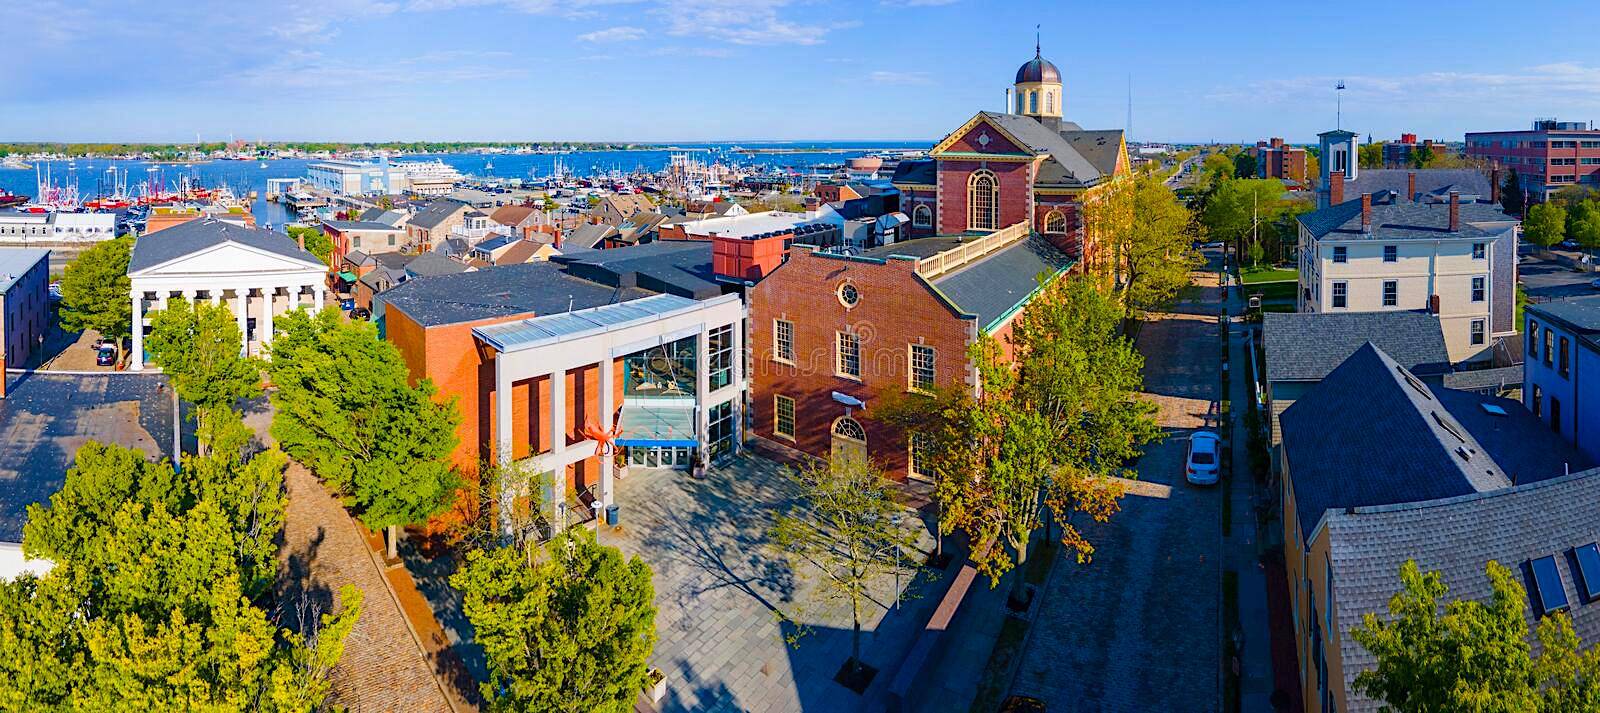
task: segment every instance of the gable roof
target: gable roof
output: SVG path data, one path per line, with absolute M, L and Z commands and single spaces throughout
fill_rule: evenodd
M 978 326 L 986 331 L 991 330 L 1034 294 L 1039 286 L 1039 276 L 1053 277 L 1073 264 L 1073 260 L 1041 237 L 1029 237 L 985 256 L 952 272 L 936 276 L 930 283 L 965 313 L 976 315 Z
M 1426 311 L 1304 313 L 1265 313 L 1262 328 L 1268 381 L 1317 381 L 1324 378 L 1365 344 L 1373 343 L 1406 369 L 1418 375 L 1435 375 L 1450 371 L 1450 362 L 1440 320 Z
M 723 293 L 723 286 L 716 281 L 712 267 L 713 243 L 702 241 L 660 241 L 652 243 L 598 251 L 578 250 L 550 258 L 555 262 L 566 265 L 569 273 L 600 283 L 615 286 L 633 286 L 694 299 L 705 299 Z
M 1490 180 L 1482 173 L 1473 169 L 1360 169 L 1356 179 L 1346 181 L 1343 195 L 1359 197 L 1362 193 L 1378 193 L 1385 190 L 1409 200 L 1415 200 L 1418 196 L 1406 196 L 1409 174 L 1416 174 L 1416 192 L 1447 200 L 1450 190 L 1457 190 L 1464 200 L 1488 199 L 1491 194 Z
M 1327 510 L 1416 502 L 1492 491 L 1513 485 L 1565 475 L 1560 462 L 1585 463 L 1584 458 L 1551 431 L 1532 424 L 1509 424 L 1484 419 L 1536 419 L 1514 402 L 1429 387 L 1376 347 L 1368 342 L 1280 415 L 1286 459 L 1301 531 L 1308 540 Z M 1507 415 L 1476 417 L 1485 402 L 1504 408 Z M 1546 452 L 1542 454 L 1513 453 L 1522 449 Z
M 1123 130 L 1102 130 L 1086 131 L 1072 122 L 1053 122 L 1049 125 L 1035 118 L 1023 115 L 985 111 L 980 113 L 936 145 L 933 155 L 937 158 L 943 146 L 969 131 L 974 124 L 982 122 L 993 126 L 1027 151 L 1048 156 L 1049 160 L 1041 166 L 1036 183 L 1040 185 L 1069 187 L 1090 186 L 1114 175 L 1123 145 Z
M 1410 239 L 1433 240 L 1444 238 L 1498 238 L 1512 231 L 1517 221 L 1494 204 L 1466 202 L 1459 204 L 1459 230 L 1449 231 L 1449 204 L 1396 200 L 1397 193 L 1381 196 L 1374 196 L 1370 230 L 1363 230 L 1361 219 L 1362 208 L 1360 197 L 1300 215 L 1297 220 L 1315 238 L 1333 237 L 1339 240 L 1403 240 Z
M 383 222 L 362 220 L 358 221 L 332 221 L 324 220 L 324 225 L 339 231 L 391 231 L 398 230 L 395 226 Z
M 426 229 L 434 229 L 459 212 L 469 209 L 469 204 L 451 199 L 439 199 L 431 202 L 421 211 L 411 218 L 410 224 Z
M 513 244 L 508 248 L 495 260 L 494 264 L 503 265 L 525 263 L 531 260 L 545 244 L 533 241 L 523 240 Z
M 138 237 L 132 250 L 128 270 L 129 275 L 226 243 L 233 243 L 261 250 L 304 263 L 309 267 L 324 268 L 324 264 L 313 254 L 299 247 L 296 241 L 285 234 L 206 218 L 188 221 L 157 232 Z
M 486 252 L 495 250 L 509 245 L 520 240 L 520 239 L 514 236 L 500 235 L 494 235 L 483 240 L 473 247 L 474 250 L 481 250 Z
M 573 231 L 563 239 L 563 245 L 570 244 L 577 247 L 592 248 L 605 239 L 619 234 L 618 230 L 610 225 L 603 223 L 599 224 L 586 224 Z
M 453 274 L 468 271 L 468 266 L 444 256 L 434 252 L 426 252 L 418 255 L 405 264 L 405 272 L 413 278 Z
M 507 205 L 496 209 L 490 216 L 490 220 L 498 224 L 513 227 L 519 226 L 538 210 L 534 207 L 522 205 Z

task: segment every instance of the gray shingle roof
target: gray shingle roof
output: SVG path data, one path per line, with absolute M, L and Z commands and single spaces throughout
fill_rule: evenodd
M 396 228 L 390 224 L 374 221 L 360 220 L 362 221 L 323 221 L 324 225 L 340 231 L 361 230 L 394 231 Z
M 1308 539 L 1325 511 L 1364 506 L 1391 505 L 1480 493 L 1564 475 L 1566 463 L 1578 467 L 1587 464 L 1584 458 L 1515 402 L 1425 386 L 1369 342 L 1281 414 L 1283 441 L 1300 527 Z M 1503 408 L 1506 416 L 1494 416 L 1481 408 L 1485 402 Z
M 570 274 L 610 286 L 632 286 L 694 299 L 706 299 L 722 293 L 724 288 L 715 279 L 712 267 L 712 243 L 697 241 L 660 241 L 652 243 L 605 250 L 577 250 L 551 258 L 553 262 L 565 265 Z
M 468 271 L 466 265 L 434 252 L 429 252 L 418 255 L 405 264 L 405 271 L 411 278 L 417 278 L 460 273 Z
M 203 218 L 190 221 L 138 237 L 130 256 L 129 273 L 138 272 L 219 245 L 229 242 L 262 250 L 304 262 L 309 266 L 321 268 L 324 264 L 311 253 L 300 248 L 295 240 L 282 233 Z
M 1050 276 L 1071 266 L 1074 261 L 1042 238 L 1030 237 L 984 257 L 953 272 L 935 277 L 930 283 L 952 301 L 962 312 L 976 315 L 979 326 L 987 330 L 1032 295 L 1039 285 L 1038 278 L 1042 275 Z
M 1034 118 L 1022 115 L 990 112 L 982 112 L 986 119 L 1026 144 L 1028 149 L 1049 154 L 1055 166 L 1048 162 L 1041 169 L 1038 183 L 1044 184 L 1081 185 L 1095 185 L 1103 176 L 1111 174 L 1113 166 L 1097 165 L 1080 153 L 1076 140 L 1067 137 L 1080 131 L 1065 131 L 1058 133 Z M 1089 132 L 1096 134 L 1121 134 L 1120 130 L 1108 132 Z
M 619 235 L 619 231 L 613 226 L 605 224 L 586 224 L 571 232 L 563 241 L 563 246 L 570 244 L 577 247 L 592 248 L 605 239 Z
M 1414 200 L 1417 196 L 1405 196 L 1408 184 L 1408 174 L 1415 173 L 1417 192 L 1447 199 L 1450 190 L 1457 190 L 1464 200 L 1487 199 L 1492 195 L 1489 179 L 1475 169 L 1360 169 L 1356 180 L 1346 181 L 1343 195 L 1359 197 L 1362 193 L 1378 193 L 1385 190 L 1399 196 Z
M 432 229 L 437 227 L 459 211 L 470 208 L 469 204 L 451 199 L 439 199 L 431 202 L 421 211 L 411 218 L 410 224 L 426 229 Z
M 899 162 L 896 166 L 892 181 L 896 183 L 921 184 L 932 185 L 936 184 L 936 161 L 930 160 L 907 160 Z
M 412 279 L 384 293 L 380 298 L 386 307 L 400 310 L 424 327 L 531 313 L 538 315 L 557 313 L 615 303 L 649 295 L 649 291 L 636 288 L 615 288 L 566 274 L 556 263 L 537 262 L 493 267 L 455 274 Z
M 1449 230 L 1448 204 L 1401 201 L 1384 204 L 1373 201 L 1371 233 L 1363 232 L 1361 225 L 1361 206 L 1358 194 L 1355 199 L 1300 215 L 1299 220 L 1316 239 L 1331 236 L 1341 240 L 1378 240 L 1437 239 L 1444 237 L 1472 237 L 1497 238 L 1512 230 L 1517 221 L 1491 203 L 1463 203 L 1459 205 L 1460 229 L 1453 233 Z
M 1571 298 L 1526 306 L 1526 313 L 1536 320 L 1559 323 L 1567 329 L 1576 333 L 1579 339 L 1600 348 L 1600 295 Z
M 1490 559 L 1517 571 L 1530 559 L 1554 554 L 1570 604 L 1572 625 L 1586 648 L 1600 642 L 1600 603 L 1583 603 L 1576 588 L 1577 578 L 1566 552 L 1576 546 L 1596 542 L 1594 503 L 1600 501 L 1600 470 L 1591 470 L 1518 487 L 1433 502 L 1332 512 L 1328 519 L 1333 592 L 1348 708 L 1353 713 L 1379 711 L 1380 705 L 1355 693 L 1351 686 L 1356 674 L 1375 665 L 1375 658 L 1348 634 L 1368 612 L 1386 616 L 1388 599 L 1402 587 L 1397 573 L 1405 560 L 1414 559 L 1423 571 L 1438 571 L 1449 590 L 1447 597 L 1487 601 L 1493 591 L 1483 569 Z M 1535 624 L 1531 606 L 1527 611 L 1531 631 Z M 1523 572 L 1516 577 L 1527 586 Z
M 1265 313 L 1262 327 L 1267 373 L 1269 381 L 1316 381 L 1324 378 L 1367 342 L 1372 342 L 1402 366 L 1419 375 L 1435 375 L 1450 371 L 1450 361 L 1439 318 L 1422 311 L 1387 311 L 1381 312 L 1296 313 Z

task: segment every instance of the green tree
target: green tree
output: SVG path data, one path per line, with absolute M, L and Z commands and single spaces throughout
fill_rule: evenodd
M 1260 239 L 1250 242 L 1247 253 L 1251 266 L 1259 266 L 1265 257 L 1265 251 Z
M 1227 241 L 1238 251 L 1248 244 L 1261 225 L 1267 223 L 1284 209 L 1285 191 L 1282 182 L 1266 179 L 1235 179 L 1220 183 L 1207 201 L 1199 220 L 1211 239 Z
M 286 229 L 290 236 L 303 241 L 305 249 L 314 255 L 325 264 L 330 264 L 333 250 L 332 240 L 317 227 L 290 226 Z
M 230 408 L 241 399 L 257 397 L 261 392 L 261 364 L 256 360 L 241 355 L 242 336 L 236 315 L 226 305 L 203 302 L 192 304 L 184 300 L 171 300 L 166 309 L 150 312 L 150 331 L 144 342 L 153 359 L 168 376 L 179 396 L 207 411 L 221 407 Z
M 488 710 L 581 713 L 620 713 L 633 710 L 634 701 L 646 682 L 647 662 L 656 641 L 654 595 L 649 566 L 636 556 L 626 560 L 617 549 L 598 544 L 593 534 L 584 529 L 571 529 L 549 541 L 540 553 L 513 547 L 469 551 L 462 570 L 451 576 L 450 585 L 462 594 L 462 610 L 472 624 L 487 659 L 490 680 L 480 685 Z
M 1380 169 L 1384 167 L 1384 142 L 1362 144 L 1357 148 L 1358 158 L 1358 167 L 1365 169 Z M 1346 171 L 1347 179 L 1349 174 Z
M 396 556 L 399 526 L 419 524 L 451 507 L 461 480 L 446 461 L 458 443 L 456 432 L 460 417 L 453 399 L 439 402 L 434 384 L 426 378 L 412 387 L 405 362 L 393 344 L 378 338 L 373 323 L 343 320 L 336 308 L 329 307 L 320 312 L 292 311 L 277 321 L 281 333 L 273 340 L 268 370 L 276 388 L 271 433 L 288 453 L 306 465 L 357 509 L 357 516 L 371 529 L 388 529 L 389 555 Z
M 1189 272 L 1199 265 L 1199 257 L 1191 245 L 1195 238 L 1191 213 L 1157 176 L 1143 176 L 1110 188 L 1087 212 L 1111 255 L 1111 266 L 1119 297 L 1131 313 L 1159 308 L 1171 300 L 1189 280 Z
M 134 238 L 120 237 L 98 243 L 80 254 L 67 265 L 61 281 L 60 323 L 64 329 L 75 331 L 89 329 L 97 331 L 101 336 L 118 344 L 131 333 L 130 281 L 127 274 Z
M 1233 175 L 1237 178 L 1254 178 L 1257 174 L 1257 159 L 1247 151 L 1241 151 L 1233 157 L 1234 167 Z
M 871 599 L 870 588 L 879 578 L 904 569 L 915 575 L 916 565 L 904 554 L 916 546 L 915 533 L 902 521 L 909 512 L 894 501 L 887 480 L 880 470 L 863 457 L 840 456 L 828 461 L 811 461 L 788 472 L 800 491 L 797 502 L 776 518 L 769 531 L 772 552 L 816 573 L 825 586 L 824 591 L 850 605 L 852 617 L 852 650 L 847 665 L 858 670 L 864 665 L 860 657 L 861 616 L 863 605 Z
M 1542 248 L 1548 248 L 1562 241 L 1565 235 L 1567 219 L 1566 211 L 1562 206 L 1555 203 L 1541 203 L 1531 207 L 1524 222 L 1524 236 L 1526 240 Z
M 1581 202 L 1574 206 L 1568 214 L 1568 237 L 1578 243 L 1580 247 L 1589 252 L 1600 249 L 1600 200 L 1589 199 Z
M 1507 214 L 1521 216 L 1525 206 L 1525 198 L 1516 169 L 1511 169 L 1503 183 L 1501 191 L 1501 206 Z
M 1412 167 L 1419 169 L 1424 169 L 1432 167 L 1436 162 L 1436 154 L 1431 144 L 1420 144 L 1412 147 L 1410 154 Z
M 1532 656 L 1526 617 L 1526 592 L 1509 569 L 1491 560 L 1485 568 L 1493 590 L 1489 601 L 1459 600 L 1439 604 L 1448 591 L 1438 572 L 1422 573 L 1414 561 L 1406 561 L 1399 570 L 1403 589 L 1389 600 L 1387 621 L 1370 612 L 1350 635 L 1377 658 L 1376 667 L 1358 673 L 1352 686 L 1363 694 L 1387 704 L 1386 709 L 1401 713 L 1444 711 L 1475 711 L 1484 713 L 1600 711 L 1600 650 L 1579 650 L 1579 641 L 1566 614 L 1558 613 L 1541 619 L 1537 634 L 1544 650 L 1539 657 Z

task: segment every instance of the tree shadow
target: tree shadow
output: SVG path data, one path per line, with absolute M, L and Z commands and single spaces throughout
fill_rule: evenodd
M 677 674 L 681 679 L 681 683 L 674 682 L 669 671 L 667 694 L 654 709 L 662 713 L 689 711 L 716 713 L 723 712 L 734 713 L 747 710 L 739 701 L 735 693 L 723 683 L 704 680 L 692 664 L 680 659 L 675 666 Z
M 476 703 L 480 701 L 479 683 L 488 680 L 487 662 L 483 649 L 475 640 L 475 632 L 464 612 L 461 594 L 449 584 L 449 577 L 457 571 L 460 563 L 456 552 L 445 547 L 434 547 L 420 538 L 413 536 L 401 539 L 400 555 L 418 590 L 427 601 L 450 644 L 435 662 L 436 671 L 466 700 Z M 426 552 L 441 552 L 437 556 L 429 557 Z
M 303 550 L 290 553 L 282 565 L 274 588 L 272 616 L 277 625 L 303 635 L 313 632 L 320 623 L 320 615 L 334 611 L 337 602 L 334 591 L 314 576 L 313 571 L 318 553 L 326 538 L 326 528 L 318 526 L 316 535 L 310 539 Z

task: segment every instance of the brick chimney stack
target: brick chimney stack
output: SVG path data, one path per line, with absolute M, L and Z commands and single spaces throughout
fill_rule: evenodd
M 1497 166 L 1491 170 L 1490 178 L 1491 188 L 1491 202 L 1495 204 L 1500 204 L 1501 176 L 1501 169 Z
M 1460 229 L 1459 196 L 1459 192 L 1452 190 L 1449 195 L 1449 232 L 1458 232 Z
M 1337 205 L 1344 202 L 1344 181 L 1345 173 L 1342 171 L 1334 171 L 1330 173 L 1328 190 L 1329 190 L 1329 205 Z
M 1366 192 L 1361 195 L 1361 220 L 1363 233 L 1370 233 L 1372 226 L 1372 193 Z
M 1416 178 L 1416 173 L 1413 171 L 1407 173 L 1407 192 L 1405 197 L 1407 201 L 1416 201 L 1417 197 Z
M 297 241 L 299 249 L 303 251 L 305 250 L 304 233 L 297 234 Z

